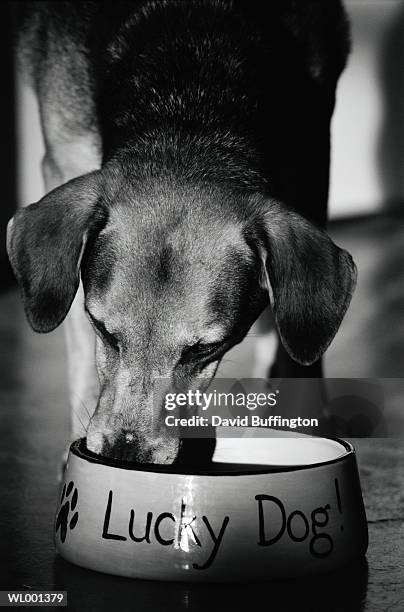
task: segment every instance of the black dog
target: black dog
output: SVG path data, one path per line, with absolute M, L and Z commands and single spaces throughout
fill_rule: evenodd
M 355 267 L 349 255 L 334 245 L 325 232 L 329 171 L 330 129 L 337 80 L 346 60 L 348 45 L 346 16 L 338 0 L 224 1 L 220 0 L 166 1 L 156 2 L 33 2 L 20 7 L 20 56 L 38 96 L 46 150 L 43 168 L 49 194 L 39 202 L 17 213 L 9 227 L 8 252 L 22 289 L 25 308 L 32 327 L 39 332 L 52 331 L 70 312 L 67 323 L 73 409 L 78 412 L 82 401 L 96 409 L 87 431 L 87 445 L 93 452 L 142 461 L 172 463 L 178 456 L 181 441 L 168 435 L 160 419 L 153 418 L 151 405 L 156 377 L 166 377 L 179 389 L 195 385 L 198 375 L 211 379 L 224 353 L 243 338 L 270 300 L 281 343 L 275 367 L 278 376 L 318 376 L 321 372 L 320 358 L 335 334 L 349 304 L 355 281 Z M 101 387 L 93 371 L 94 330 L 97 337 L 97 368 Z M 85 297 L 78 295 L 80 267 Z

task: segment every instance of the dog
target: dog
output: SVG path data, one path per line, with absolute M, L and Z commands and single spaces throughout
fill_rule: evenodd
M 177 388 L 191 388 L 201 377 L 210 382 L 224 354 L 243 339 L 254 322 L 270 303 L 280 341 L 272 373 L 282 377 L 321 376 L 321 358 L 340 326 L 355 287 L 356 269 L 350 255 L 333 243 L 325 231 L 329 177 L 330 127 L 338 78 L 345 64 L 349 48 L 348 24 L 341 2 L 277 0 L 270 2 L 233 0 L 141 1 L 135 2 L 18 2 L 19 58 L 38 99 L 46 153 L 42 164 L 47 196 L 16 213 L 8 227 L 8 254 L 20 288 L 28 321 L 36 332 L 51 332 L 66 319 L 74 439 L 78 435 L 81 400 L 92 410 L 87 430 L 87 447 L 91 452 L 129 461 L 171 464 L 179 460 L 183 444 L 179 437 L 169 435 L 151 408 L 156 379 L 164 378 Z

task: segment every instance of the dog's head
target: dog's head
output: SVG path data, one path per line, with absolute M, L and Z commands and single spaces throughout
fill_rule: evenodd
M 87 444 L 92 451 L 113 456 L 162 463 L 172 463 L 177 457 L 180 441 L 168 435 L 156 408 L 156 379 L 166 379 L 176 390 L 200 386 L 199 377 L 212 378 L 223 355 L 242 339 L 270 299 L 281 340 L 291 356 L 300 363 L 309 364 L 318 359 L 334 337 L 349 304 L 355 282 L 355 267 L 349 254 L 337 247 L 324 232 L 281 204 L 260 195 L 244 196 L 220 189 L 191 186 L 178 188 L 167 181 L 152 185 L 133 184 L 118 173 L 107 176 L 103 170 L 73 180 L 50 193 L 39 202 L 19 211 L 10 223 L 8 234 L 8 253 L 21 288 L 27 317 L 34 330 L 47 333 L 57 327 L 67 315 L 82 276 L 86 299 L 85 307 L 97 337 L 97 363 L 101 386 L 99 401 L 88 431 Z

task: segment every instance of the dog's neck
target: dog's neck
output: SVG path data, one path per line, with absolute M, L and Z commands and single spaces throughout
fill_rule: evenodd
M 255 191 L 261 188 L 263 180 L 257 148 L 256 127 L 257 91 L 260 87 L 258 78 L 251 83 L 251 70 L 243 65 L 249 49 L 253 56 L 249 61 L 254 65 L 262 60 L 258 42 L 254 40 L 254 34 L 246 34 L 244 21 L 233 15 L 227 2 L 195 3 L 191 13 L 186 12 L 182 3 L 171 3 L 168 7 L 152 2 L 141 10 L 133 7 L 105 43 L 99 68 L 101 76 L 98 94 L 98 111 L 103 142 L 104 160 L 131 157 L 134 170 L 149 176 L 169 173 L 184 180 L 226 183 Z M 173 23 L 169 29 L 167 20 Z

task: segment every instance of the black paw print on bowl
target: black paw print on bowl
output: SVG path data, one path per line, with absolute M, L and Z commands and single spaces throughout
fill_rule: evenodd
M 71 480 L 67 486 L 65 482 L 60 501 L 61 507 L 58 513 L 55 526 L 55 530 L 56 534 L 60 530 L 60 537 L 62 542 L 65 542 L 68 529 L 73 530 L 77 524 L 79 516 L 77 510 L 75 511 L 78 500 L 78 491 Z

